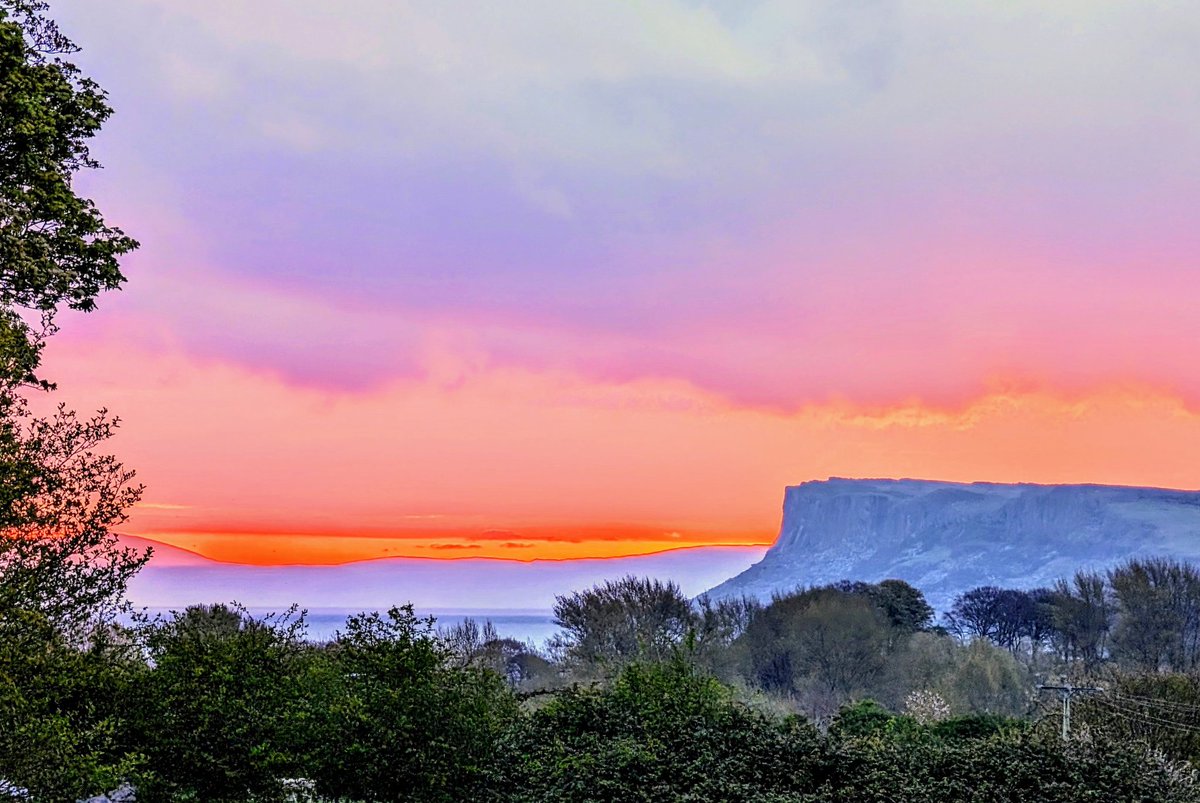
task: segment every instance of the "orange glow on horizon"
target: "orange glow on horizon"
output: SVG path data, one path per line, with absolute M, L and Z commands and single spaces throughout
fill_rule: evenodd
M 144 538 L 186 550 L 216 561 L 263 566 L 288 564 L 327 565 L 394 557 L 444 559 L 484 558 L 520 561 L 545 560 L 602 559 L 652 554 L 701 546 L 766 546 L 774 536 L 763 536 L 742 541 L 671 538 L 668 533 L 657 539 L 638 537 L 635 529 L 627 537 L 613 531 L 609 538 L 592 540 L 564 540 L 519 538 L 513 541 L 477 538 L 470 534 L 445 535 L 433 538 L 408 535 L 390 537 L 335 534 L 233 533 L 138 533 Z
M 220 560 L 256 563 L 330 563 L 389 556 L 542 558 L 613 557 L 702 544 L 767 544 L 775 538 L 784 486 L 827 477 L 911 477 L 957 481 L 1088 483 L 1186 488 L 1200 487 L 1200 413 L 1172 391 L 1142 386 L 1108 386 L 1068 395 L 1011 381 L 954 408 L 912 403 L 867 407 L 846 402 L 810 404 L 792 413 L 740 406 L 677 382 L 600 383 L 579 377 L 482 370 L 444 380 L 411 381 L 368 393 L 334 394 L 291 386 L 275 378 L 220 364 L 150 353 L 137 357 L 146 373 L 112 378 L 105 370 L 118 356 L 98 343 L 55 366 L 61 397 L 85 410 L 86 400 L 101 400 L 125 419 L 113 449 L 138 472 L 149 491 L 121 531 L 173 544 Z

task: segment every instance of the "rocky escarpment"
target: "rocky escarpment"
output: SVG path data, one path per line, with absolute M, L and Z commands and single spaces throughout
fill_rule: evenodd
M 901 578 L 924 590 L 932 605 L 944 610 L 957 592 L 985 584 L 1027 588 L 1047 585 L 1082 568 L 1105 568 L 1130 557 L 1161 554 L 1200 561 L 1200 492 L 1098 485 L 967 484 L 914 480 L 874 480 L 830 479 L 786 488 L 780 536 L 760 562 L 711 590 L 713 597 L 746 595 L 762 599 L 797 587 L 848 579 L 874 582 L 886 578 Z

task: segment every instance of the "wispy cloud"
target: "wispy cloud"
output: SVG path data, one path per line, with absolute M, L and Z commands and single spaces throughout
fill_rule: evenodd
M 49 356 L 85 406 L 98 399 L 124 414 L 127 439 L 154 493 L 247 532 L 323 532 L 408 525 L 505 530 L 478 543 L 611 543 L 650 536 L 601 526 L 618 519 L 662 534 L 713 521 L 731 532 L 770 533 L 780 485 L 835 473 L 1200 485 L 1182 445 L 1195 443 L 1200 235 L 1194 212 L 1200 205 L 1200 15 L 1190 3 L 1028 2 L 733 2 L 444 4 L 355 3 L 354 13 L 317 0 L 61 0 L 54 8 L 118 110 L 95 147 L 107 167 L 81 186 L 145 245 L 128 263 L 128 290 L 102 298 L 99 314 L 67 318 Z M 193 511 L 159 509 L 176 524 Z

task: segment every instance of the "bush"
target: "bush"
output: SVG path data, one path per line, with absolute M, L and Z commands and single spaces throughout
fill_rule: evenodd
M 139 680 L 141 666 L 130 661 L 120 645 L 96 638 L 85 650 L 66 642 L 45 617 L 34 612 L 9 610 L 0 615 L 0 778 L 30 791 L 36 800 L 72 800 L 117 786 L 124 780 L 135 778 L 142 758 L 121 746 L 118 736 L 125 725 L 119 699 Z
M 296 725 L 305 744 L 305 772 L 321 795 L 337 799 L 384 801 L 442 801 L 480 799 L 490 778 L 500 737 L 517 717 L 517 703 L 504 678 L 488 669 L 453 667 L 453 652 L 433 633 L 432 620 L 416 618 L 411 606 L 391 609 L 386 616 L 366 614 L 351 618 L 332 646 L 321 655 L 304 682 L 308 708 Z
M 288 616 L 255 620 L 244 609 L 221 606 L 194 606 L 164 622 L 147 626 L 143 632 L 152 668 L 128 702 L 135 714 L 134 746 L 148 757 L 155 776 L 139 790 L 139 800 L 201 800 L 212 801 L 283 800 L 282 778 L 296 774 L 298 760 L 288 748 L 289 720 L 296 708 L 298 681 L 307 651 L 300 639 L 303 620 Z
M 510 770 L 498 779 L 497 793 L 521 801 L 660 801 L 695 800 L 747 801 L 765 799 L 762 795 L 799 793 L 814 787 L 820 740 L 814 728 L 793 718 L 778 724 L 734 702 L 727 688 L 679 659 L 663 664 L 633 664 L 623 671 L 608 690 L 575 688 L 563 692 L 511 733 L 506 746 Z
M 934 741 L 906 743 L 895 740 L 853 740 L 832 744 L 828 757 L 826 782 L 817 799 L 831 803 L 915 803 L 929 801 L 950 801 L 968 803 L 1072 803 L 1086 801 L 1137 801 L 1171 803 L 1196 800 L 1197 788 L 1192 780 L 1136 751 L 1108 744 L 1063 743 L 1026 734 L 945 743 Z

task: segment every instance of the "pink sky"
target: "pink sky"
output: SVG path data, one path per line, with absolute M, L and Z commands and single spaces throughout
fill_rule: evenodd
M 47 363 L 73 405 L 111 408 L 126 420 L 116 447 L 149 486 L 129 531 L 239 560 L 330 561 L 381 555 L 607 556 L 700 543 L 769 543 L 785 485 L 835 475 L 1200 487 L 1200 375 L 1193 352 L 1199 339 L 1200 84 L 1199 15 L 1189 8 L 1099 3 L 779 3 L 531 4 L 518 9 L 363 2 L 352 16 L 308 0 L 251 3 L 61 0 L 55 10 L 118 111 L 95 146 L 107 169 L 84 182 L 109 217 L 144 243 L 128 264 L 129 285 L 88 318 L 67 318 Z

